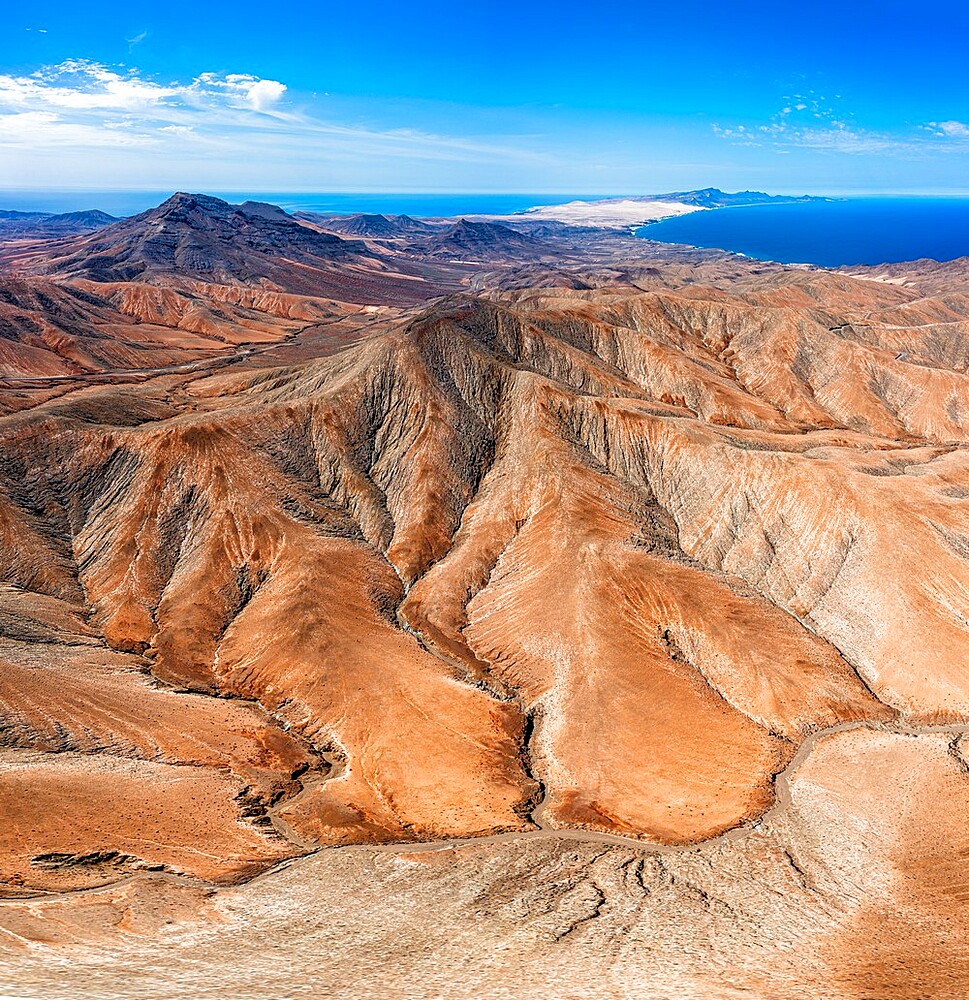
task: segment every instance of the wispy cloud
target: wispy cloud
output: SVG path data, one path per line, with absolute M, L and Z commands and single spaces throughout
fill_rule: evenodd
M 106 122 L 99 126 L 64 119 L 52 111 L 25 111 L 0 115 L 0 146 L 28 147 L 39 152 L 50 149 L 63 151 L 78 148 L 99 149 L 154 145 L 152 138 L 147 134 L 131 131 L 125 121 Z
M 926 130 L 933 132 L 936 136 L 959 140 L 969 140 L 969 124 L 954 120 L 936 121 L 926 123 Z
M 829 98 L 812 90 L 805 93 L 785 96 L 780 109 L 765 122 L 755 123 L 713 124 L 712 129 L 715 134 L 736 145 L 774 148 L 779 152 L 801 149 L 847 154 L 891 154 L 907 156 L 918 156 L 951 150 L 951 144 L 946 140 L 969 140 L 969 125 L 956 121 L 929 122 L 916 127 L 903 126 L 895 130 L 865 128 L 858 123 L 853 113 L 845 108 L 840 94 Z
M 411 128 L 377 128 L 363 121 L 335 121 L 319 116 L 319 97 L 312 112 L 280 81 L 245 73 L 204 72 L 189 81 L 154 80 L 135 69 L 108 66 L 85 60 L 70 60 L 23 75 L 0 74 L 0 152 L 19 168 L 56 149 L 80 171 L 92 163 L 109 165 L 111 149 L 130 167 L 132 154 L 140 148 L 154 157 L 148 167 L 155 174 L 164 163 L 180 165 L 197 177 L 221 164 L 222 176 L 271 174 L 270 184 L 278 183 L 284 173 L 314 180 L 336 165 L 344 175 L 357 166 L 362 179 L 381 164 L 409 161 L 413 163 L 536 163 L 548 158 L 543 153 L 501 138 L 448 135 Z
M 128 50 L 130 54 L 136 47 L 147 38 L 149 33 L 145 30 L 136 34 L 131 38 L 125 40 L 128 42 Z

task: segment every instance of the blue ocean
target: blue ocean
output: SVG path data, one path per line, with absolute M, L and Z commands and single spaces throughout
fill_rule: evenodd
M 969 255 L 969 197 L 869 197 L 796 204 L 714 209 L 654 223 L 637 230 L 637 234 L 649 239 L 733 251 L 756 258 L 786 263 L 810 263 L 825 266 L 886 263 L 928 258 L 943 261 Z

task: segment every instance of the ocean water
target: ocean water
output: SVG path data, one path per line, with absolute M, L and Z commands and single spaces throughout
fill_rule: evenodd
M 756 258 L 787 263 L 809 263 L 825 266 L 886 263 L 928 258 L 943 261 L 969 255 L 969 197 L 871 197 L 785 205 L 715 209 L 650 224 L 637 230 L 637 235 L 653 240 L 734 251 Z
M 378 214 L 405 214 L 422 218 L 451 217 L 466 215 L 501 215 L 515 213 L 534 206 L 562 204 L 574 200 L 593 200 L 606 196 L 584 194 L 572 195 L 512 194 L 359 193 L 317 194 L 264 194 L 252 196 L 254 200 L 268 201 L 290 211 L 310 211 L 325 214 L 353 214 L 358 212 Z M 226 200 L 239 201 L 239 196 L 235 195 Z
M 592 200 L 606 196 L 592 194 L 558 195 L 519 193 L 515 194 L 357 193 L 229 192 L 205 191 L 233 203 L 254 200 L 276 204 L 288 211 L 310 211 L 325 214 L 351 214 L 356 213 L 407 214 L 420 217 L 446 217 L 483 214 L 510 214 L 538 205 L 553 205 L 575 200 Z M 156 206 L 171 195 L 172 191 L 74 191 L 54 192 L 0 191 L 0 210 L 63 212 L 98 209 L 117 216 L 136 214 Z

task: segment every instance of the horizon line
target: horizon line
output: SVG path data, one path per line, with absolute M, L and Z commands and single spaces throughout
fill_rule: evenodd
M 545 190 L 441 189 L 327 188 L 311 189 L 304 188 L 262 189 L 252 187 L 226 188 L 215 186 L 192 190 L 188 187 L 37 187 L 7 186 L 0 184 L 0 194 L 133 194 L 196 193 L 203 194 L 215 191 L 221 194 L 326 195 L 372 195 L 449 196 L 473 195 L 482 196 L 557 196 L 616 198 L 652 196 L 658 193 L 675 193 L 648 191 L 587 191 Z M 728 193 L 773 193 L 782 196 L 808 195 L 821 197 L 900 196 L 969 196 L 969 187 L 957 189 L 882 190 L 878 189 L 830 190 L 765 190 L 757 188 L 729 189 L 709 185 L 704 187 L 680 189 L 682 193 L 713 189 Z

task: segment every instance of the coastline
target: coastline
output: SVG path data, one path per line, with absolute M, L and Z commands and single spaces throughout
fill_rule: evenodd
M 651 220 L 636 228 L 633 235 L 666 246 L 688 246 L 697 250 L 717 250 L 764 262 L 790 266 L 800 265 L 824 268 L 869 267 L 923 259 L 943 263 L 969 255 L 969 197 L 885 197 L 834 198 L 769 205 L 729 206 L 723 208 L 751 209 L 774 208 L 774 213 L 760 212 L 738 216 L 736 212 L 706 212 L 706 221 L 699 225 L 670 218 Z

